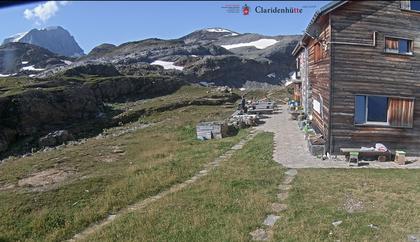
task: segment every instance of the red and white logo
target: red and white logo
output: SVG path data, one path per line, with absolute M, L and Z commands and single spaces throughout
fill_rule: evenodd
M 242 11 L 243 15 L 249 15 L 250 11 L 250 9 L 246 4 L 242 7 Z

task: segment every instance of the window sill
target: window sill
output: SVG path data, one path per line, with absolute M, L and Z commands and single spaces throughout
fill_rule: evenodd
M 369 123 L 359 124 L 354 124 L 355 127 L 382 127 L 393 128 L 410 129 L 414 127 L 400 126 L 393 126 L 387 123 L 381 123 L 367 122 Z
M 420 14 L 420 10 L 416 10 L 406 9 L 401 9 L 401 11 L 412 13 Z
M 414 56 L 414 53 L 400 53 L 392 52 L 384 51 L 385 54 L 387 54 L 401 56 L 406 56 L 410 57 Z

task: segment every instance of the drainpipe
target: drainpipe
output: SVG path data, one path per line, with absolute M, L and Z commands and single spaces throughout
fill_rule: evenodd
M 303 46 L 305 53 L 304 51 L 305 65 L 305 77 L 304 81 L 306 86 L 305 95 L 305 112 L 306 116 L 308 116 L 309 110 L 308 106 L 309 104 L 308 96 L 309 94 L 309 59 L 309 55 L 308 50 L 306 46 Z

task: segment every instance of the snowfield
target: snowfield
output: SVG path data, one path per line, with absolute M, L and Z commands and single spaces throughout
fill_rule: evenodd
M 246 43 L 242 43 L 227 45 L 220 45 L 224 48 L 229 50 L 230 49 L 238 48 L 243 47 L 252 47 L 252 46 L 258 49 L 264 49 L 268 47 L 277 43 L 278 41 L 274 39 L 259 39 L 259 40 Z
M 153 62 L 152 61 L 151 65 L 159 65 L 163 67 L 165 69 L 174 69 L 182 71 L 183 69 L 183 67 L 182 66 L 178 66 L 174 65 L 174 62 L 170 62 L 166 61 L 157 60 Z
M 41 68 L 35 68 L 34 65 L 29 66 L 23 67 L 20 69 L 24 71 L 24 70 L 35 71 L 42 71 L 45 69 Z

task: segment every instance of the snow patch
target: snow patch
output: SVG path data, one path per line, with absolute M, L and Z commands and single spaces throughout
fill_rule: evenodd
M 189 55 L 192 57 L 199 57 L 196 55 Z
M 220 45 L 224 48 L 230 50 L 228 49 L 232 49 L 242 47 L 247 47 L 252 46 L 258 49 L 264 49 L 268 47 L 277 43 L 278 41 L 274 39 L 259 39 L 259 40 L 246 43 L 242 43 L 227 45 Z
M 11 76 L 11 74 L 0 74 L 0 77 L 7 77 Z
M 22 61 L 21 64 L 24 65 L 28 64 L 30 62 L 26 61 Z
M 19 33 L 12 36 L 9 38 L 14 38 L 10 41 L 13 42 L 19 42 L 21 38 L 22 39 L 28 32 L 22 32 L 24 33 Z
M 35 68 L 34 65 L 29 66 L 23 67 L 20 69 L 24 71 L 24 70 L 35 71 L 42 71 L 45 69 L 41 68 Z
M 174 65 L 174 62 L 165 61 L 157 60 L 153 62 L 152 61 L 151 65 L 159 65 L 163 67 L 165 69 L 173 69 L 180 70 L 182 71 L 184 67 L 180 66 L 178 66 Z
M 276 73 L 271 73 L 266 76 L 270 78 L 275 78 L 276 77 Z
M 211 32 L 226 33 L 232 33 L 232 31 L 226 29 L 220 28 L 209 28 L 207 29 L 206 30 L 206 31 Z
M 66 60 L 61 60 L 67 65 L 70 65 L 74 62 Z

